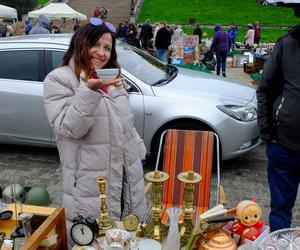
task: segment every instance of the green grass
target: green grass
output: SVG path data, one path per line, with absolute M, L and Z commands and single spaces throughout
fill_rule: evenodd
M 141 10 L 138 22 L 143 22 L 146 18 L 150 18 L 151 22 L 157 22 L 161 20 L 164 20 L 169 23 L 180 24 L 188 24 L 190 19 L 191 18 L 195 18 L 197 23 L 204 24 L 214 24 L 218 23 L 227 25 L 233 22 L 239 25 L 245 25 L 250 22 L 252 23 L 259 20 L 262 25 L 271 26 L 291 26 L 296 24 L 299 22 L 299 18 L 294 17 L 292 8 L 282 8 L 271 6 L 261 6 L 256 0 L 179 0 L 145 0 Z
M 290 27 L 300 22 L 300 19 L 294 16 L 293 9 L 287 8 L 283 8 L 272 6 L 261 6 L 257 0 L 173 0 L 145 0 L 138 19 L 138 23 L 143 23 L 145 19 L 150 18 L 151 22 L 154 23 L 163 20 L 170 24 L 189 24 L 190 18 L 195 18 L 196 22 L 202 25 L 212 25 L 219 24 L 228 26 L 232 22 L 239 26 L 237 41 L 243 42 L 246 31 L 246 25 L 249 23 L 253 23 L 258 20 L 262 26 L 262 37 L 261 42 L 271 42 L 276 40 L 287 32 L 287 28 L 279 28 L 282 27 Z M 202 30 L 207 33 L 207 37 L 212 37 L 214 33 L 212 29 L 202 28 Z M 185 28 L 184 30 L 187 34 L 191 34 L 193 29 Z
M 44 5 L 50 0 L 37 0 L 37 4 L 40 5 Z

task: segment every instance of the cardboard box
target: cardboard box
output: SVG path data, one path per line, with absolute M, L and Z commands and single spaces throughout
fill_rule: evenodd
M 253 241 L 246 239 L 245 238 L 245 243 L 238 248 L 240 250 L 251 250 L 256 249 L 259 245 L 259 243 L 269 235 L 269 226 L 265 225 L 261 228 L 260 233 L 261 233 L 257 239 Z M 230 222 L 226 224 L 226 225 L 223 229 L 228 232 L 231 233 L 232 223 L 234 222 Z M 240 236 L 234 233 L 233 232 L 233 237 L 236 241 L 238 243 L 240 239 Z
M 183 64 L 183 57 L 171 57 L 171 64 Z
M 194 61 L 194 47 L 186 46 L 185 45 L 183 52 L 183 60 L 185 64 L 192 64 Z

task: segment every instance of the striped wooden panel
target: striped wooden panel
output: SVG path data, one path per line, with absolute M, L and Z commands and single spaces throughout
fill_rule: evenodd
M 167 172 L 170 176 L 169 180 L 165 182 L 164 187 L 163 203 L 165 207 L 162 217 L 163 224 L 167 221 L 168 217 L 166 210 L 170 207 L 175 206 L 183 206 L 183 201 L 184 185 L 177 178 L 177 176 L 180 172 L 192 170 L 195 172 L 200 173 L 202 177 L 202 181 L 195 185 L 195 190 L 194 194 L 195 198 L 194 204 L 197 209 L 194 218 L 194 222 L 197 216 L 208 209 L 210 200 L 210 193 L 211 175 L 213 163 L 214 133 L 207 131 L 196 131 L 171 129 L 167 131 L 166 138 L 164 145 L 164 152 L 163 171 Z

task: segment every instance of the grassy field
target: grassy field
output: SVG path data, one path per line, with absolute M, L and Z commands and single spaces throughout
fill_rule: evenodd
M 202 25 L 213 25 L 215 24 L 228 25 L 233 21 L 239 28 L 237 41 L 242 42 L 246 33 L 246 25 L 249 23 L 253 23 L 257 20 L 261 22 L 262 27 L 269 27 L 262 30 L 262 42 L 268 42 L 275 41 L 281 36 L 287 32 L 287 28 L 300 22 L 300 18 L 294 17 L 293 10 L 289 8 L 283 8 L 271 6 L 261 6 L 257 0 L 185 0 L 145 0 L 138 19 L 138 22 L 142 23 L 145 19 L 150 18 L 151 22 L 154 23 L 163 20 L 170 24 L 189 24 L 190 19 L 194 18 L 196 22 Z M 209 38 L 214 34 L 213 29 L 202 28 Z M 184 30 L 186 34 L 191 34 L 193 29 L 189 28 L 185 28 Z
M 38 0 L 37 3 L 38 5 L 42 5 L 46 4 L 49 0 Z
M 191 18 L 195 18 L 197 23 L 204 24 L 214 24 L 218 23 L 227 25 L 233 22 L 239 25 L 245 25 L 250 22 L 252 23 L 258 20 L 264 25 L 269 26 L 289 26 L 294 25 L 299 22 L 299 18 L 293 17 L 293 10 L 288 8 L 282 8 L 271 6 L 262 6 L 256 2 L 258 0 L 185 0 L 187 1 L 179 0 L 145 0 L 139 16 L 138 21 L 143 22 L 146 18 L 150 18 L 152 22 L 157 22 L 161 20 L 165 20 L 169 23 L 180 24 L 188 24 L 190 19 Z

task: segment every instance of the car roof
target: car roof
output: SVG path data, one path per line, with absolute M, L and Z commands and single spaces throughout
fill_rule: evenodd
M 18 43 L 23 43 L 21 44 L 28 43 L 32 44 L 36 43 L 43 44 L 47 44 L 51 43 L 52 44 L 69 45 L 70 41 L 71 38 L 73 34 L 71 33 L 64 33 L 62 34 L 46 34 L 30 35 L 12 36 L 10 37 L 0 38 L 0 46 L 1 44 Z

